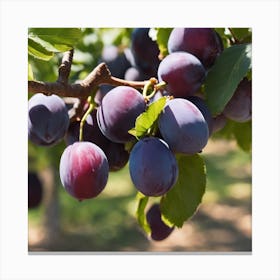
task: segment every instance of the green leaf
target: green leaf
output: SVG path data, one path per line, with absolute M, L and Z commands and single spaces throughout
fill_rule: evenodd
M 208 74 L 205 82 L 206 102 L 210 110 L 213 115 L 217 115 L 222 112 L 226 104 L 227 104 L 241 80 L 245 77 L 248 71 L 251 67 L 251 44 L 241 44 L 239 45 L 235 45 L 225 49 L 223 53 L 217 58 L 214 65 L 211 69 Z
M 34 77 L 32 67 L 30 63 L 28 63 L 28 80 L 34 80 Z
M 249 152 L 251 151 L 252 143 L 252 123 L 251 121 L 247 121 L 249 122 L 241 123 L 236 122 L 234 125 L 233 129 L 233 133 L 240 148 L 247 152 Z
M 39 59 L 48 61 L 49 60 L 53 57 L 54 53 L 47 50 L 40 44 L 34 41 L 33 39 L 29 38 L 28 39 L 28 54 L 33 56 L 34 57 Z
M 78 28 L 30 28 L 29 31 L 29 38 L 31 38 L 35 41 L 40 44 L 46 49 L 50 51 L 57 52 L 63 52 L 68 50 L 72 48 L 78 41 L 82 36 L 82 31 Z
M 177 182 L 171 189 L 167 194 L 162 197 L 160 205 L 161 211 L 165 221 L 169 221 L 169 225 L 172 224 L 178 227 L 182 227 L 184 222 L 188 219 L 194 214 L 202 200 L 202 198 L 205 192 L 206 182 L 206 174 L 205 165 L 203 159 L 197 154 L 192 156 L 182 155 L 178 155 L 176 156 L 179 168 L 179 176 Z
M 129 131 L 129 133 L 133 135 L 137 138 L 140 138 L 146 136 L 155 124 L 161 112 L 165 105 L 167 98 L 168 97 L 161 97 L 161 98 L 154 102 L 150 105 L 148 106 L 147 110 L 137 117 L 135 124 L 135 128 Z
M 167 45 L 170 34 L 173 28 L 156 28 L 154 29 L 155 37 L 156 38 L 154 38 L 157 42 L 160 52 L 160 57 L 164 58 L 167 54 L 168 56 L 168 50 Z
M 150 197 L 145 196 L 140 193 L 137 194 L 138 201 L 138 205 L 136 213 L 137 219 L 138 222 L 142 229 L 148 234 L 152 231 L 151 230 L 149 224 L 148 224 L 146 219 L 145 208 L 148 202 L 149 198 Z

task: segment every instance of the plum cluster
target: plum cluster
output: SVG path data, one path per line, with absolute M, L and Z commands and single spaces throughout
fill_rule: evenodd
M 148 105 L 157 99 L 156 95 L 149 101 L 139 91 L 129 86 L 101 86 L 95 97 L 96 108 L 88 115 L 82 128 L 83 139 L 80 139 L 81 127 L 80 120 L 70 121 L 65 103 L 59 96 L 55 95 L 46 96 L 40 93 L 34 95 L 29 101 L 28 128 L 29 139 L 37 145 L 50 146 L 55 144 L 64 139 L 67 146 L 60 158 L 60 176 L 62 184 L 67 192 L 79 201 L 96 197 L 103 191 L 107 183 L 109 172 L 119 170 L 129 163 L 129 171 L 131 179 L 137 190 L 145 196 L 154 197 L 162 197 L 177 183 L 179 172 L 175 154 L 193 155 L 201 152 L 206 145 L 211 134 L 222 128 L 228 119 L 240 122 L 251 120 L 251 81 L 245 78 L 240 83 L 233 96 L 226 106 L 222 114 L 218 116 L 212 116 L 204 100 L 203 94 L 198 93 L 209 70 L 214 65 L 216 58 L 223 52 L 223 46 L 221 38 L 213 28 L 173 28 L 168 41 L 168 55 L 160 60 L 159 56 L 160 52 L 156 42 L 149 37 L 149 28 L 136 28 L 132 33 L 130 49 L 120 52 L 116 46 L 105 46 L 100 62 L 106 62 L 113 76 L 130 80 L 140 80 L 155 77 L 166 86 L 156 94 L 162 95 L 169 96 L 163 109 L 158 116 L 155 128 L 140 139 L 136 139 L 129 131 L 135 127 L 136 119 L 147 110 Z M 163 240 L 174 230 L 166 225 L 161 218 L 161 212 L 159 204 L 154 204 L 146 213 L 147 221 L 151 229 L 151 238 L 155 240 Z

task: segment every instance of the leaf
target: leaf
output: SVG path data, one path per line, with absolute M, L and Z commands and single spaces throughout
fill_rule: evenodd
M 36 41 L 40 44 L 46 49 L 50 51 L 57 52 L 63 52 L 68 50 L 72 48 L 79 40 L 82 36 L 82 31 L 78 28 L 30 28 L 29 31 L 29 38 L 33 38 L 34 41 Z
M 148 234 L 152 231 L 151 230 L 149 224 L 148 224 L 146 219 L 145 208 L 148 202 L 149 198 L 149 197 L 142 195 L 144 194 L 138 193 L 137 198 L 138 196 L 138 205 L 136 213 L 137 219 L 138 222 L 142 229 Z
M 203 196 L 205 192 L 206 182 L 206 176 L 205 165 L 203 159 L 197 154 L 192 156 L 182 155 L 178 155 L 176 156 L 179 168 L 179 176 L 177 182 L 171 189 L 167 194 L 162 197 L 160 205 L 161 211 L 165 221 L 169 221 L 169 224 L 172 224 L 178 227 L 182 227 L 184 222 L 188 219 L 194 214 L 198 207 L 201 202 Z
M 223 53 L 217 58 L 215 63 L 211 69 L 208 74 L 205 82 L 206 102 L 210 110 L 213 115 L 217 115 L 222 112 L 226 104 L 227 104 L 241 80 L 245 77 L 248 71 L 251 67 L 251 44 L 241 44 L 239 45 L 235 45 L 225 49 Z
M 157 120 L 161 112 L 165 105 L 167 98 L 168 97 L 162 97 L 148 106 L 147 110 L 137 117 L 135 124 L 135 128 L 129 131 L 129 133 L 133 135 L 137 138 L 140 138 L 146 136 L 151 128 L 153 127 Z
M 28 80 L 34 80 L 34 77 L 32 67 L 30 63 L 28 63 Z
M 152 39 L 156 40 L 160 51 L 160 57 L 162 58 L 168 55 L 168 50 L 167 45 L 170 34 L 173 28 L 155 28 L 153 29 L 154 33 L 154 38 Z
M 53 57 L 54 53 L 47 50 L 40 44 L 34 41 L 33 39 L 29 38 L 28 39 L 28 54 L 32 55 L 34 57 L 39 59 L 48 61 L 49 60 Z
M 247 121 L 249 122 L 241 123 L 236 122 L 234 125 L 233 129 L 233 133 L 240 148 L 247 152 L 249 152 L 251 151 L 252 143 L 252 123 L 251 121 Z

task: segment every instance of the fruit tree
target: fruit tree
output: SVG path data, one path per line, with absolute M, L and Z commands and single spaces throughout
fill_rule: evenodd
M 58 163 L 53 166 L 59 174 L 61 185 L 65 190 L 64 195 L 74 197 L 77 212 L 81 201 L 91 199 L 96 200 L 106 187 L 110 172 L 117 172 L 128 165 L 128 172 L 135 189 L 137 204 L 135 217 L 143 231 L 154 240 L 163 240 L 170 235 L 175 227 L 179 228 L 196 213 L 206 191 L 207 167 L 201 155 L 210 138 L 235 139 L 241 150 L 251 153 L 252 97 L 251 28 L 221 28 L 38 28 L 30 28 L 28 34 L 28 126 L 29 148 L 32 152 L 38 147 L 46 152 L 41 155 L 41 159 L 48 154 L 48 150 L 59 145 L 64 148 L 57 149 L 52 155 Z M 42 194 L 41 184 L 34 174 L 29 176 L 30 208 L 40 204 Z M 37 169 L 40 159 L 30 156 L 29 165 L 33 172 Z

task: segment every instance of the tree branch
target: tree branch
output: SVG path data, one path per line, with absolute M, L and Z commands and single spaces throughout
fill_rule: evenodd
M 128 81 L 111 76 L 111 74 L 106 64 L 101 62 L 85 79 L 77 83 L 72 84 L 68 84 L 65 80 L 65 70 L 60 70 L 64 74 L 60 74 L 60 78 L 55 82 L 28 81 L 28 93 L 42 93 L 47 95 L 56 94 L 63 97 L 85 97 L 89 96 L 94 89 L 100 85 L 105 84 L 116 86 L 124 85 L 125 86 L 130 86 L 136 88 L 143 88 L 148 81 Z
M 72 49 L 66 52 L 65 53 L 62 59 L 61 65 L 59 67 L 59 73 L 58 77 L 57 82 L 63 83 L 67 83 L 70 74 L 72 62 L 73 57 L 74 49 Z

